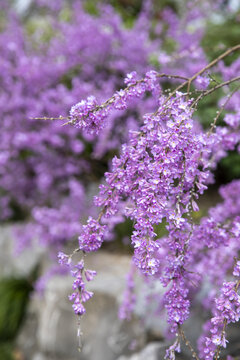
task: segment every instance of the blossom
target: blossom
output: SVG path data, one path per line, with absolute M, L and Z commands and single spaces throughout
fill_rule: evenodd
M 86 271 L 85 269 L 85 276 L 87 281 L 89 281 L 93 280 L 94 276 L 96 276 L 96 271 L 91 270 L 87 269 Z
M 234 267 L 233 275 L 237 277 L 240 277 L 240 263 L 239 259 L 236 263 L 236 265 Z
M 99 248 L 102 244 L 104 237 L 105 226 L 101 226 L 98 222 L 91 217 L 89 217 L 87 225 L 84 225 L 83 228 L 82 235 L 80 235 L 78 239 L 79 241 L 79 245 L 80 249 L 86 252 L 95 251 L 99 249 Z
M 227 342 L 225 335 L 225 328 L 227 324 L 237 322 L 240 316 L 240 297 L 237 292 L 239 284 L 240 283 L 231 281 L 229 282 L 224 282 L 219 297 L 215 298 L 215 303 L 214 316 L 208 324 L 207 330 L 212 335 L 205 338 L 205 344 L 204 351 L 207 355 L 207 359 L 212 360 L 216 351 L 217 347 L 222 347 L 226 348 Z M 233 273 L 238 273 L 237 269 L 239 265 L 239 260 L 235 265 Z
M 62 252 L 59 252 L 58 255 L 58 260 L 59 264 L 64 265 L 65 265 L 69 266 L 71 262 L 71 258 L 69 256 Z
M 80 315 L 80 316 L 84 314 L 86 311 L 86 310 L 82 304 L 79 299 L 77 299 L 72 306 L 74 311 L 76 315 Z

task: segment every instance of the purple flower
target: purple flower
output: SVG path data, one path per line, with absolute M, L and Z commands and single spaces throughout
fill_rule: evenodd
M 82 304 L 79 300 L 78 298 L 77 298 L 72 306 L 74 311 L 76 315 L 80 316 L 84 314 L 86 311 L 86 310 Z
M 59 252 L 58 255 L 58 261 L 60 265 L 65 265 L 69 266 L 71 262 L 71 258 L 69 256 L 62 252 Z
M 83 228 L 82 235 L 78 237 L 79 243 L 79 245 L 80 249 L 86 252 L 96 251 L 97 250 L 101 247 L 104 237 L 104 235 L 106 227 L 101 225 L 95 220 L 91 217 L 89 217 L 87 225 L 84 225 Z
M 124 80 L 124 83 L 127 85 L 132 85 L 136 83 L 137 79 L 137 75 L 136 71 L 132 71 L 134 72 L 129 73 Z
M 81 300 L 84 302 L 88 301 L 93 295 L 93 292 L 88 291 L 83 289 L 81 292 Z
M 87 269 L 86 271 L 85 269 L 85 276 L 87 281 L 92 281 L 93 279 L 96 275 L 97 274 L 96 271 L 91 270 Z
M 233 275 L 239 277 L 240 277 L 240 261 L 237 261 L 235 266 L 234 267 Z

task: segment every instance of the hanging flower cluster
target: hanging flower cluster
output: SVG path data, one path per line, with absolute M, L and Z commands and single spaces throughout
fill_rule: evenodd
M 74 279 L 72 287 L 73 293 L 69 296 L 69 300 L 74 302 L 72 306 L 75 314 L 79 316 L 83 315 L 86 311 L 84 305 L 84 303 L 90 299 L 94 294 L 86 289 L 86 282 L 92 281 L 95 275 L 96 275 L 96 271 L 87 269 L 85 267 L 84 258 L 77 264 L 72 264 L 72 258 L 73 254 L 69 256 L 62 252 L 58 252 L 58 260 L 60 264 L 65 266 L 69 269 Z
M 239 222 L 240 206 L 236 204 L 237 199 L 226 196 L 225 192 L 237 187 L 239 182 L 228 185 L 228 190 L 221 189 L 225 202 L 214 209 L 209 209 L 210 217 L 201 219 L 200 224 L 194 224 L 191 213 L 198 210 L 197 200 L 214 180 L 212 172 L 225 152 L 238 146 L 240 130 L 237 120 L 230 120 L 230 126 L 216 127 L 217 115 L 209 131 L 202 130 L 194 117 L 198 101 L 212 90 L 204 89 L 197 99 L 189 97 L 189 89 L 186 94 L 179 90 L 188 85 L 203 73 L 205 69 L 189 79 L 177 78 L 183 83 L 169 95 L 163 95 L 158 84 L 159 79 L 164 75 L 149 71 L 143 79 L 137 80 L 136 73 L 130 73 L 125 80 L 127 87 L 114 95 L 104 103 L 99 106 L 95 100 L 90 104 L 89 100 L 80 103 L 81 111 L 77 112 L 74 105 L 69 114 L 74 114 L 70 122 L 85 131 L 93 132 L 93 118 L 96 133 L 107 125 L 107 120 L 114 108 L 122 110 L 128 107 L 132 98 L 141 96 L 150 91 L 156 98 L 157 108 L 154 113 L 144 114 L 141 127 L 129 132 L 129 141 L 122 146 L 119 157 L 113 157 L 111 172 L 105 173 L 105 182 L 100 187 L 99 195 L 95 197 L 95 205 L 101 208 L 98 220 L 94 220 L 90 217 L 79 239 L 79 249 L 85 252 L 94 251 L 100 247 L 112 217 L 120 214 L 130 218 L 133 222 L 131 241 L 133 249 L 133 262 L 135 266 L 145 278 L 158 279 L 166 289 L 163 301 L 167 312 L 171 332 L 178 335 L 176 342 L 168 351 L 165 359 L 175 359 L 174 352 L 180 350 L 180 336 L 189 345 L 180 326 L 189 318 L 192 294 L 196 293 L 196 286 L 200 289 L 207 276 L 213 279 L 211 271 L 205 273 L 209 261 L 216 258 L 223 247 L 228 249 L 232 260 L 224 266 L 220 256 L 222 270 L 214 280 L 219 284 L 225 277 L 227 272 L 233 265 L 233 257 L 237 255 L 237 236 L 240 226 Z M 212 336 L 206 340 L 205 356 L 212 360 L 218 345 L 225 346 L 224 336 L 219 336 L 227 324 L 238 320 L 238 309 L 232 309 L 229 302 L 233 300 L 238 302 L 238 296 L 234 289 L 235 283 L 230 282 L 224 284 L 221 297 L 216 302 L 216 315 L 211 322 L 214 326 L 211 330 Z M 129 318 L 129 312 L 123 309 L 133 309 L 135 299 L 133 295 L 133 279 L 130 275 L 121 314 L 122 318 Z M 158 239 L 156 227 L 164 221 L 168 235 Z M 228 213 L 221 210 L 231 203 Z M 229 126 L 229 116 L 225 115 L 225 123 Z M 237 118 L 239 114 L 236 110 L 232 116 Z M 230 95 L 225 103 L 232 103 Z M 233 274 L 238 272 L 238 262 Z M 218 311 L 222 314 L 221 318 L 217 315 Z M 235 82 L 240 78 L 229 81 Z M 195 352 L 190 351 L 198 358 Z M 224 251 L 222 257 L 224 261 Z
M 233 276 L 238 279 L 235 281 L 224 282 L 222 287 L 220 291 L 220 296 L 215 299 L 215 307 L 213 312 L 214 316 L 205 326 L 204 331 L 210 335 L 205 337 L 200 338 L 200 348 L 203 358 L 207 360 L 213 360 L 216 354 L 217 359 L 220 351 L 220 347 L 226 348 L 227 344 L 226 335 L 226 327 L 228 324 L 238 322 L 240 317 L 240 297 L 238 293 L 240 282 L 240 261 L 238 260 L 235 265 L 233 272 Z

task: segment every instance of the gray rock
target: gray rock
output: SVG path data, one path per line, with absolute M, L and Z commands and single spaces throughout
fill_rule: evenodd
M 29 8 L 33 1 L 31 0 L 15 0 L 15 8 L 17 12 L 21 15 L 24 15 Z
M 39 247 L 38 243 L 33 241 L 33 246 L 25 250 L 20 254 L 16 256 L 14 253 L 15 241 L 12 225 L 5 225 L 1 226 L 0 233 L 0 249 L 1 247 L 0 256 L 0 272 L 1 276 L 12 276 L 10 275 L 24 276 L 28 275 L 34 267 L 40 260 L 44 252 L 43 248 Z
M 39 324 L 37 337 L 39 350 L 44 354 L 66 360 L 70 358 L 88 360 L 114 360 L 121 354 L 130 353 L 129 347 L 131 347 L 134 342 L 136 347 L 142 347 L 145 342 L 145 333 L 139 319 L 135 319 L 128 323 L 122 323 L 118 318 L 117 314 L 122 292 L 125 286 L 125 271 L 130 267 L 130 258 L 127 256 L 113 255 L 106 253 L 101 253 L 87 256 L 88 268 L 97 270 L 98 274 L 93 281 L 89 283 L 88 289 L 94 292 L 94 296 L 86 305 L 87 314 L 81 318 L 81 330 L 83 333 L 83 349 L 80 354 L 77 349 L 78 345 L 77 332 L 77 321 L 67 297 L 71 292 L 72 278 L 60 276 L 56 276 L 49 281 L 42 303 L 39 309 Z
M 172 344 L 168 344 L 165 342 L 153 342 L 151 343 L 150 343 L 143 349 L 141 351 L 130 356 L 121 356 L 116 360 L 164 360 L 165 354 L 166 356 L 166 351 L 169 347 Z M 181 354 L 176 353 L 176 360 L 191 360 L 193 359 L 187 350 L 183 347 Z
M 126 284 L 126 274 L 130 268 L 131 256 L 123 256 L 101 252 L 102 253 L 88 255 L 86 259 L 88 267 L 97 271 L 98 275 L 93 281 L 89 283 L 89 290 L 106 294 L 114 297 L 118 305 L 120 305 Z M 147 286 L 140 277 L 136 277 L 136 289 L 137 299 L 134 313 L 137 318 L 145 318 L 144 325 L 146 331 L 149 331 L 159 338 L 163 336 L 167 325 L 164 318 L 156 316 L 155 311 L 160 303 L 152 301 L 149 305 L 146 301 L 146 297 L 150 297 L 154 294 L 163 294 L 165 290 L 160 283 L 155 282 L 151 287 Z
M 120 360 L 160 360 L 164 359 L 165 354 L 167 346 L 163 344 L 158 342 L 154 342 L 149 344 L 143 349 L 143 350 L 137 353 L 130 356 L 121 356 L 117 359 Z
M 32 360 L 48 360 L 43 354 L 38 352 L 39 353 L 34 354 L 34 357 L 33 355 Z

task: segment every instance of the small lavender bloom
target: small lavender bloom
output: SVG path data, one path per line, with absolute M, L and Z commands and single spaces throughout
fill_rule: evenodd
M 75 313 L 75 314 L 80 316 L 84 314 L 86 311 L 86 310 L 80 301 L 79 298 L 76 298 L 73 305 L 72 306 Z
M 80 296 L 82 301 L 85 302 L 89 300 L 93 295 L 93 292 L 88 291 L 83 289 L 81 292 Z
M 58 255 L 58 261 L 60 265 L 65 265 L 69 266 L 71 262 L 71 258 L 69 256 L 62 252 L 59 252 Z
M 72 293 L 72 294 L 68 296 L 69 300 L 72 301 L 77 297 L 77 293 L 75 292 Z
M 85 284 L 80 274 L 78 275 L 77 276 L 73 282 L 72 288 L 74 289 L 72 290 L 76 290 L 84 287 Z
M 179 352 L 181 352 L 180 343 L 178 339 L 174 342 L 174 344 L 169 347 L 166 351 L 166 355 L 165 355 L 164 359 L 169 360 L 175 360 L 176 358 L 175 352 L 181 353 Z
M 233 275 L 239 277 L 240 277 L 240 261 L 237 261 L 237 262 L 234 268 Z
M 137 79 L 137 75 L 136 71 L 132 71 L 134 72 L 129 73 L 124 80 L 124 83 L 127 85 L 132 85 L 136 83 Z
M 93 279 L 96 275 L 97 274 L 96 271 L 90 270 L 88 269 L 84 271 L 87 282 L 88 281 L 92 281 Z

